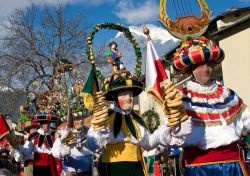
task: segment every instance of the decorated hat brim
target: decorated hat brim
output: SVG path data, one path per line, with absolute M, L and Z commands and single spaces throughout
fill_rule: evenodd
M 56 115 L 48 114 L 46 115 L 35 115 L 33 119 L 34 122 L 44 123 L 45 122 L 49 122 L 49 123 L 53 122 L 57 122 L 58 120 L 58 116 Z
M 139 95 L 142 91 L 143 90 L 141 86 L 138 86 L 134 85 L 132 86 L 126 86 L 114 88 L 111 90 L 110 90 L 104 94 L 106 99 L 106 100 L 110 101 L 114 101 L 115 96 L 120 92 L 123 91 L 129 91 L 129 90 L 133 91 L 133 96 L 135 96 Z
M 30 130 L 31 128 L 35 128 L 40 126 L 41 125 L 37 122 L 31 121 L 27 121 L 23 123 L 22 128 L 26 131 Z

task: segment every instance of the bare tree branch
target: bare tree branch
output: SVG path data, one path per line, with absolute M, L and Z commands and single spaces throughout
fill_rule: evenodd
M 61 58 L 68 60 L 78 67 L 82 73 L 86 72 L 84 64 L 88 63 L 85 56 L 85 41 L 88 27 L 85 16 L 81 14 L 71 14 L 67 13 L 67 6 L 60 4 L 54 5 L 44 4 L 43 6 L 38 8 L 34 4 L 25 9 L 18 9 L 14 11 L 14 13 L 7 17 L 7 23 L 1 24 L 2 28 L 7 31 L 6 35 L 1 38 L 0 59 L 0 93 L 1 91 L 1 87 L 7 87 L 13 90 L 6 93 L 15 94 L 13 91 L 24 89 L 29 82 L 36 77 L 41 77 L 44 75 L 53 75 L 56 73 L 58 65 L 58 59 Z M 45 83 L 48 89 L 53 89 L 54 84 Z M 0 104 L 0 111 L 5 108 L 2 108 L 3 104 Z

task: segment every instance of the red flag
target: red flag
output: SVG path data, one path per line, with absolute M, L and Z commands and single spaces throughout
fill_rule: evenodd
M 7 123 L 2 114 L 0 114 L 0 139 L 1 139 L 7 134 L 10 132 L 10 129 Z
M 149 94 L 153 95 L 154 99 L 155 98 L 162 103 L 163 101 L 161 96 L 162 96 L 161 86 L 160 88 L 160 86 L 162 82 L 169 80 L 168 76 L 164 67 L 159 57 L 151 40 L 149 40 L 147 46 L 146 66 L 146 88 Z

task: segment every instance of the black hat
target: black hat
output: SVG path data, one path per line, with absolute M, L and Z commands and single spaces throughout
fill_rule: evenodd
M 105 79 L 104 83 L 105 93 L 106 100 L 113 101 L 115 96 L 118 92 L 126 90 L 130 90 L 133 91 L 133 96 L 135 96 L 139 95 L 142 91 L 144 86 L 142 82 L 138 80 L 138 77 L 134 75 L 127 71 L 120 71 L 122 72 L 117 72 L 115 73 L 111 76 Z
M 53 122 L 56 122 L 58 120 L 58 116 L 57 114 L 53 112 L 50 113 L 46 112 L 40 111 L 33 117 L 33 121 L 36 122 L 41 122 L 39 123 L 46 122 L 51 122 L 49 123 Z
M 117 48 L 117 46 L 118 46 L 116 42 L 114 41 L 109 42 L 109 46 L 108 44 L 109 48 L 112 44 L 115 44 Z

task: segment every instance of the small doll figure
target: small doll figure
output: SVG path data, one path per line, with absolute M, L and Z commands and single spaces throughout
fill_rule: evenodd
M 112 64 L 112 73 L 116 72 L 118 70 L 124 70 L 125 68 L 123 64 L 120 60 L 122 56 L 121 52 L 119 51 L 117 47 L 118 47 L 117 43 L 113 41 L 109 43 L 109 48 L 110 48 L 106 53 L 106 57 L 108 62 Z

